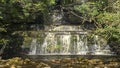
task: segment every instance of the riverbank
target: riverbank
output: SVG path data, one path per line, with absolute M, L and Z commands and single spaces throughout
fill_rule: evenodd
M 55 59 L 48 59 L 50 60 L 44 59 L 37 59 L 39 60 L 35 59 L 37 60 L 30 59 L 26 59 L 28 58 L 24 59 L 18 57 L 14 57 L 16 58 L 13 58 L 5 60 L 0 60 L 0 68 L 119 68 L 120 66 L 120 58 L 113 58 L 103 59 L 89 58 L 69 58 Z

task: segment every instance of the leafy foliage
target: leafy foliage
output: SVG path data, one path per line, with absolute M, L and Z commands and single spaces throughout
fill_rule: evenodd
M 97 8 L 97 3 L 91 2 L 86 2 L 88 3 L 84 3 L 81 5 L 74 6 L 74 8 L 75 10 L 80 12 L 81 14 L 82 12 L 82 16 L 83 16 L 85 20 L 92 21 L 95 17 L 95 16 L 99 14 L 98 7 Z
M 34 20 L 36 18 L 37 14 L 47 9 L 47 7 L 54 4 L 55 2 L 55 0 L 51 0 L 41 1 L 35 1 L 37 2 L 30 0 L 11 0 L 5 1 L 7 0 L 2 0 L 1 3 L 2 7 L 3 6 L 0 11 L 1 11 L 1 15 L 0 18 L 6 22 L 30 22 Z
M 88 2 L 84 3 L 81 5 L 74 6 L 74 9 L 80 13 L 81 13 L 84 20 L 85 21 L 93 22 L 93 23 L 97 24 L 96 27 L 97 25 L 97 29 L 95 29 L 94 34 L 102 35 L 103 36 L 107 39 L 110 40 L 111 41 L 120 42 L 120 1 L 118 0 L 114 1 L 116 2 L 110 2 L 106 1 L 102 0 L 104 1 L 100 1 Z M 117 40 L 114 40 L 115 38 Z M 114 39 L 112 40 L 109 39 Z
M 4 45 L 5 44 L 7 45 L 4 53 L 3 55 L 6 59 L 9 56 L 13 57 L 11 56 L 17 54 L 18 54 L 20 53 L 16 52 L 16 50 L 20 51 L 20 48 L 23 42 L 23 37 L 18 34 L 14 34 L 15 31 L 20 28 L 24 28 L 24 26 L 18 25 L 20 26 L 16 26 L 16 24 L 25 24 L 33 22 L 36 23 L 35 21 L 40 15 L 43 16 L 44 21 L 46 17 L 49 17 L 48 7 L 49 7 L 55 4 L 55 0 L 0 0 L 0 47 L 1 49 Z M 42 20 L 41 18 L 40 20 Z

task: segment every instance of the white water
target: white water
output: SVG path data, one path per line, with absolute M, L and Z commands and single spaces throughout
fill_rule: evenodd
M 33 39 L 30 46 L 30 53 L 28 54 L 36 54 L 37 44 L 37 39 Z
M 61 26 L 63 25 L 51 28 L 45 29 L 45 30 L 49 32 L 45 32 L 45 36 L 46 35 L 42 44 L 41 45 L 41 41 L 38 41 L 36 38 L 32 40 L 29 54 L 32 55 L 109 55 L 113 54 L 111 53 L 109 45 L 106 44 L 108 43 L 103 43 L 106 41 L 96 35 L 93 39 L 93 41 L 92 39 L 93 44 L 87 43 L 91 41 L 87 41 L 87 32 L 83 31 L 81 27 L 79 26 Z M 63 12 L 55 12 L 57 13 L 53 12 L 55 13 L 52 16 L 52 22 L 55 23 L 62 23 L 64 22 L 63 17 L 64 16 Z
M 53 28 L 55 29 L 50 29 L 47 33 L 46 31 L 46 36 L 43 43 L 41 44 L 38 43 L 41 42 L 36 39 L 33 39 L 31 43 L 30 52 L 29 54 L 32 55 L 109 55 L 113 54 L 111 53 L 109 45 L 106 44 L 106 45 L 103 43 L 99 43 L 100 41 L 98 36 L 96 35 L 93 40 L 94 44 L 91 45 L 86 42 L 90 42 L 89 41 L 87 41 L 87 36 L 86 38 L 87 32 L 81 32 L 79 28 L 80 28 L 79 26 L 73 27 L 75 26 L 59 26 L 57 27 Z

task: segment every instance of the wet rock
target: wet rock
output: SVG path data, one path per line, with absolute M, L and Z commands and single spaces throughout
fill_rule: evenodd
M 10 66 L 6 65 L 0 65 L 0 68 L 8 68 Z
M 16 68 L 16 66 L 15 65 L 11 65 L 10 68 Z
M 93 64 L 97 64 L 102 60 L 98 59 L 91 59 L 93 60 L 88 60 L 89 63 Z
M 61 62 L 62 63 L 71 63 L 71 58 L 64 58 L 66 59 L 62 59 Z
M 16 68 L 22 68 L 22 66 L 16 66 Z
M 50 60 L 50 62 L 58 64 L 58 62 L 59 64 L 61 60 L 59 59 L 54 59 Z
M 0 60 L 0 68 L 96 68 L 94 67 L 99 68 L 118 68 L 120 67 L 120 63 L 117 59 L 116 61 L 116 58 L 112 58 L 105 60 L 107 59 L 98 59 L 92 58 L 90 59 L 84 58 L 80 59 L 76 58 L 71 59 L 73 58 L 68 58 L 58 59 L 46 60 L 46 62 L 43 58 L 44 61 L 36 61 L 28 59 L 16 58 L 11 58 L 13 59 L 4 60 Z

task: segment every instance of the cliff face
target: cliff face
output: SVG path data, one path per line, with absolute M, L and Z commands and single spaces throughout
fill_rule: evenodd
M 115 52 L 117 55 L 120 55 L 120 44 L 119 43 L 111 42 L 109 44 L 111 48 L 111 51 Z

